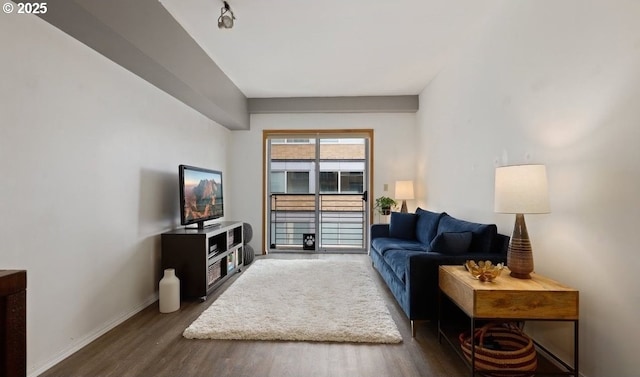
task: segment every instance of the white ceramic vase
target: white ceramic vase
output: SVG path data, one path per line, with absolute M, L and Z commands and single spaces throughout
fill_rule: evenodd
M 162 313 L 168 313 L 176 311 L 180 308 L 180 282 L 175 273 L 175 269 L 165 269 L 163 278 L 159 281 L 159 311 Z

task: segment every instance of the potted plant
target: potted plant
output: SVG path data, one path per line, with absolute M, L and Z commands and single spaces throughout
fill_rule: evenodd
M 396 206 L 397 204 L 395 200 L 391 198 L 384 196 L 380 197 L 375 200 L 375 207 L 381 215 L 389 215 L 391 211 L 391 208 Z

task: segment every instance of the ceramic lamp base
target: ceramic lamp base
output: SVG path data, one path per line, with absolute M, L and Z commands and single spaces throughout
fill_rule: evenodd
M 507 255 L 507 265 L 511 273 L 509 274 L 513 277 L 521 279 L 530 279 L 531 277 L 530 273 L 534 271 L 534 266 L 531 243 L 530 242 L 523 214 L 516 214 L 516 219 L 513 232 L 509 243 Z

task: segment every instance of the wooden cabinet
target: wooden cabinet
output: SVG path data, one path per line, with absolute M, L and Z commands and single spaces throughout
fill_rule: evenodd
M 0 377 L 26 376 L 26 271 L 22 270 L 0 270 Z
M 207 295 L 220 285 L 234 273 L 240 271 L 243 265 L 243 222 L 226 221 L 218 223 L 215 227 L 207 227 L 203 229 L 187 228 L 176 229 L 161 235 L 161 269 L 174 268 L 177 276 L 180 280 L 181 298 L 197 298 L 206 299 Z

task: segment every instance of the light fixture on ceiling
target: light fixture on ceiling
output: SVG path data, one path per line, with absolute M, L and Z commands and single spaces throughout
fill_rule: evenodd
M 235 18 L 234 14 L 229 5 L 226 1 L 223 1 L 224 6 L 221 9 L 221 14 L 218 19 L 218 27 L 221 29 L 229 29 L 233 27 Z

